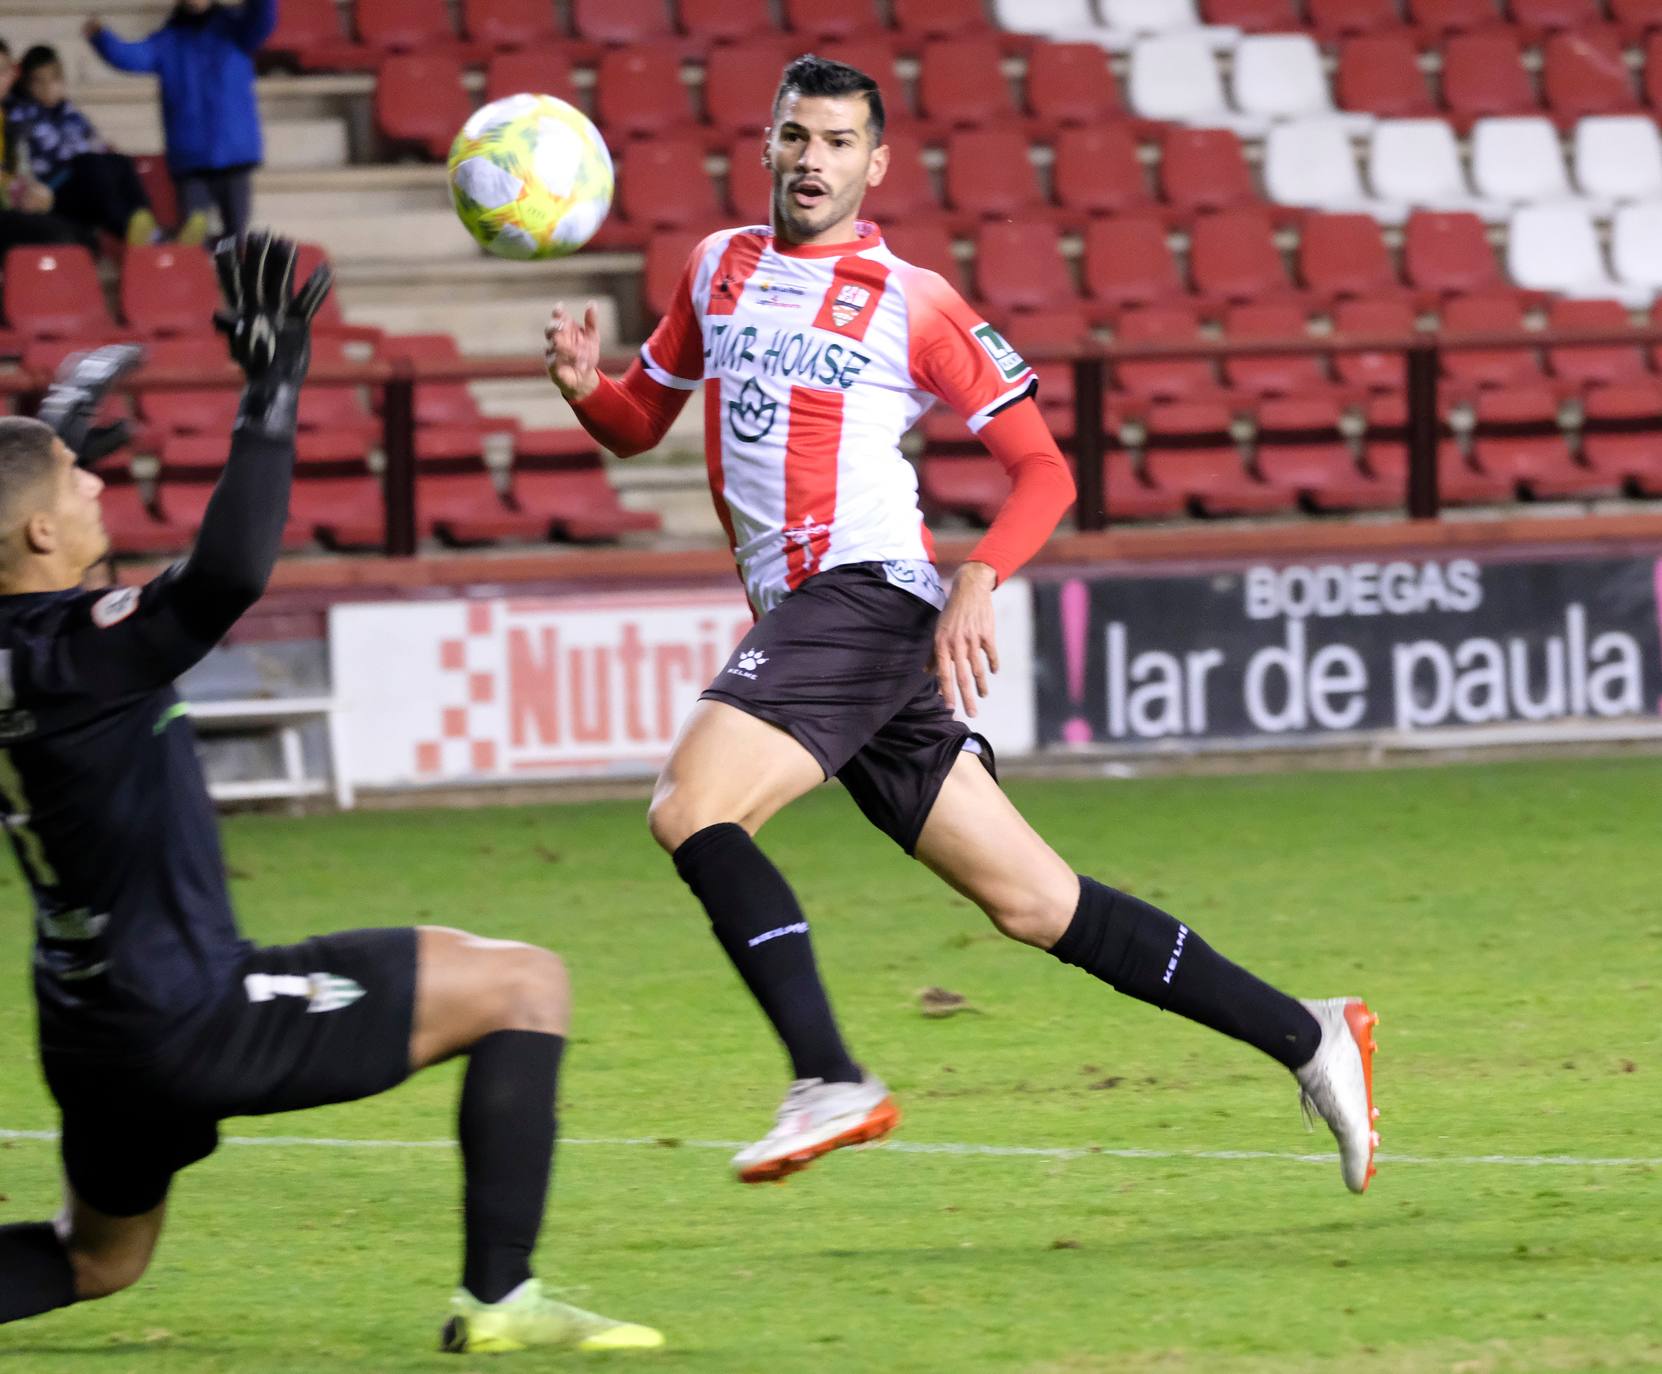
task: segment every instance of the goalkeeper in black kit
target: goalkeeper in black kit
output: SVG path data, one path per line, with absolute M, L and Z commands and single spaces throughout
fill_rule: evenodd
M 265 949 L 242 938 L 231 910 L 213 810 L 173 679 L 202 658 L 262 594 L 279 549 L 292 479 L 298 394 L 309 363 L 309 322 L 331 286 L 324 268 L 294 293 L 294 246 L 260 233 L 215 253 L 226 307 L 215 317 L 247 379 L 229 456 L 190 556 L 141 587 L 82 591 L 82 577 L 109 551 L 98 508 L 102 483 L 74 451 L 110 442 L 90 425 L 103 391 L 133 356 L 103 351 L 75 360 L 36 418 L 0 418 L 0 791 L 6 827 L 34 900 L 41 1068 L 60 1110 L 65 1199 L 57 1221 L 0 1226 L 0 1323 L 125 1289 L 144 1273 L 161 1232 L 173 1176 L 214 1151 L 221 1119 L 302 1109 L 380 1094 L 431 1063 L 468 1056 L 458 1116 L 464 1179 L 464 1269 L 441 1340 L 453 1352 L 499 1352 L 546 1345 L 605 1350 L 657 1347 L 660 1334 L 555 1302 L 532 1275 L 529 1261 L 542 1221 L 554 1146 L 556 1085 L 569 1009 L 567 974 L 551 952 L 438 927 L 358 930 Z

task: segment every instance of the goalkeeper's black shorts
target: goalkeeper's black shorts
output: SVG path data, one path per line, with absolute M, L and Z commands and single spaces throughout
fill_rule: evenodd
M 388 1090 L 407 1078 L 416 981 L 417 935 L 412 927 L 341 932 L 292 945 L 252 950 L 215 1008 L 156 1053 L 136 1061 L 89 1058 L 55 1049 L 42 1052 L 43 1068 L 62 1117 L 62 1157 L 69 1181 L 79 1199 L 108 1216 L 134 1216 L 150 1211 L 165 1198 L 173 1174 L 213 1153 L 219 1141 L 218 1122 L 228 1117 L 286 1112 L 363 1098 Z

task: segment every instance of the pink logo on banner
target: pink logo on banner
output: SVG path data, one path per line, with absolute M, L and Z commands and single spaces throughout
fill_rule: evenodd
M 467 676 L 466 705 L 442 708 L 440 719 L 440 738 L 418 742 L 416 749 L 416 772 L 425 777 L 442 773 L 445 742 L 460 742 L 466 747 L 473 772 L 491 772 L 497 768 L 497 745 L 491 725 L 483 724 L 475 732 L 471 707 L 493 703 L 498 690 L 497 673 L 488 668 L 482 671 L 469 671 L 469 645 L 488 645 L 493 637 L 493 606 L 487 602 L 467 607 L 464 637 L 442 639 L 438 646 L 439 667 L 444 674 Z M 494 655 L 486 655 L 484 661 L 489 662 Z

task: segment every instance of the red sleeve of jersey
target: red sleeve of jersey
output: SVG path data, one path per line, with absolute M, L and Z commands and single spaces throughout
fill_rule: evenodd
M 622 459 L 656 448 L 682 409 L 691 391 L 664 386 L 653 380 L 641 360 L 634 361 L 620 383 L 601 373 L 599 386 L 587 399 L 572 404 L 578 420 L 596 442 Z
M 937 274 L 910 266 L 901 270 L 907 305 L 910 369 L 918 386 L 948 404 L 976 433 L 1003 409 L 1036 392 L 1038 382 L 1031 368 L 993 326 L 985 321 Z
M 968 558 L 993 566 L 1000 584 L 1027 562 L 1052 534 L 1062 516 L 1075 500 L 1075 484 L 1068 464 L 1056 444 L 1035 401 L 1023 398 L 984 425 L 979 437 L 1013 479 L 1013 488 L 990 527 Z

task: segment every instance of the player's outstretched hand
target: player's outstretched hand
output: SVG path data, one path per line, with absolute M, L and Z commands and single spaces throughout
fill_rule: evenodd
M 272 433 L 293 432 L 299 392 L 310 362 L 309 326 L 332 286 L 332 270 L 320 263 L 297 293 L 293 290 L 297 250 L 292 241 L 257 229 L 240 240 L 225 239 L 215 247 L 214 258 L 225 305 L 214 316 L 214 324 L 228 339 L 231 355 L 250 380 L 243 414 Z
M 597 305 L 591 300 L 580 323 L 573 319 L 561 304 L 555 306 L 545 333 L 545 364 L 551 378 L 568 401 L 579 402 L 587 398 L 599 386 L 599 325 Z
M 992 595 L 997 575 L 990 565 L 972 561 L 960 567 L 936 629 L 934 668 L 946 704 L 953 710 L 961 703 L 964 712 L 973 718 L 977 713 L 977 700 L 989 694 L 988 676 L 998 671 L 994 613 Z
M 71 354 L 61 363 L 36 416 L 51 427 L 84 467 L 89 467 L 128 441 L 130 434 L 124 421 L 95 427 L 94 421 L 107 394 L 119 379 L 136 368 L 143 359 L 143 349 L 134 344 L 116 344 Z

